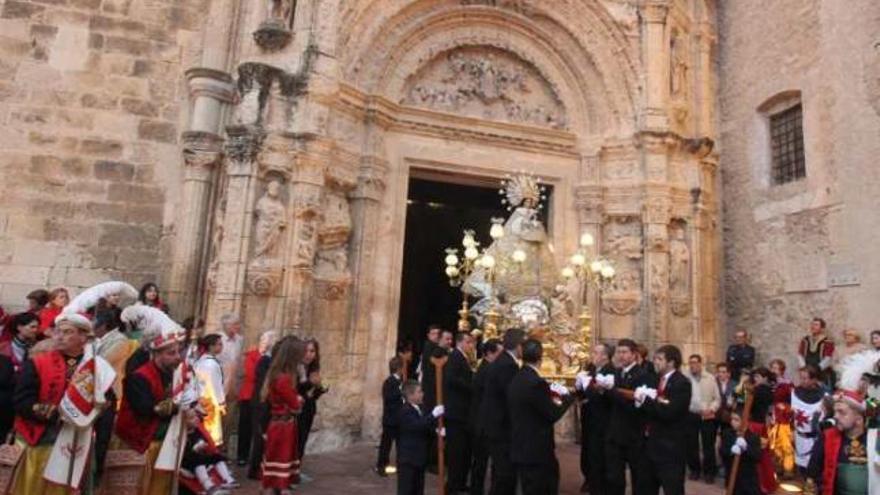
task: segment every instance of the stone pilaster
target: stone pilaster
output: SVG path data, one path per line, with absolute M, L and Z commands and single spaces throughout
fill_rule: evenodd
M 205 239 L 210 209 L 210 201 L 217 166 L 221 159 L 223 138 L 210 132 L 190 131 L 183 134 L 183 142 L 184 176 L 178 220 L 175 231 L 175 246 L 171 265 L 169 287 L 169 301 L 178 316 L 194 314 L 199 296 L 202 292 L 201 275 L 204 263 Z
M 221 315 L 228 312 L 240 312 L 245 289 L 247 261 L 252 227 L 256 189 L 257 159 L 265 135 L 261 128 L 253 126 L 227 126 L 226 163 L 225 208 L 222 212 L 222 218 L 215 227 L 221 229 L 221 235 L 215 236 L 216 248 L 216 259 L 211 262 L 209 277 L 214 281 L 207 313 L 207 323 L 209 327 L 217 324 Z
M 594 182 L 583 182 L 575 187 L 574 194 L 579 226 L 578 237 L 585 232 L 592 235 L 595 242 L 594 251 L 595 255 L 601 255 L 601 247 L 604 243 L 602 228 L 604 212 L 603 202 L 604 196 L 604 187 Z M 601 339 L 601 307 L 600 294 L 591 288 L 587 303 L 591 308 L 591 312 L 594 317 L 592 323 L 592 335 L 594 340 Z M 582 158 L 582 170 L 581 177 L 589 178 L 597 176 L 598 164 L 598 156 L 587 156 Z
M 657 131 L 662 131 L 668 128 L 669 73 L 669 45 L 666 21 L 669 9 L 669 0 L 644 0 L 640 6 L 640 14 L 643 25 L 642 48 L 642 58 L 645 64 L 645 92 L 642 128 Z
M 639 337 L 652 343 L 669 341 L 669 270 L 670 266 L 669 249 L 669 227 L 672 206 L 669 187 L 667 183 L 670 142 L 665 136 L 643 134 L 640 138 L 646 179 L 645 194 L 643 202 L 644 256 L 644 292 L 648 303 L 646 334 Z

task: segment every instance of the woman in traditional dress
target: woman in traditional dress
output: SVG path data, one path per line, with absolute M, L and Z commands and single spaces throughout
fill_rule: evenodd
M 305 344 L 295 337 L 286 337 L 279 342 L 273 356 L 261 394 L 264 400 L 268 401 L 270 418 L 266 432 L 266 440 L 262 468 L 262 486 L 268 493 L 290 494 L 290 484 L 298 482 L 299 475 L 298 428 L 298 417 L 302 410 L 304 401 L 297 391 L 297 373 L 305 352 Z

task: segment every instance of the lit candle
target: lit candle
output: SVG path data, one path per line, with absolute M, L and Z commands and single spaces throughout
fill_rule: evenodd
M 469 260 L 475 260 L 479 255 L 477 248 L 472 245 L 472 246 L 467 247 L 464 252 L 465 257 Z
M 481 264 L 484 268 L 489 269 L 490 269 L 494 268 L 495 264 L 495 260 L 493 256 L 488 254 L 485 254 L 481 259 Z
M 573 268 L 569 267 L 564 267 L 561 273 L 562 277 L 566 279 L 570 279 L 574 277 L 575 276 L 575 272 Z
M 445 263 L 449 266 L 454 266 L 458 264 L 459 262 L 457 255 L 453 253 L 449 253 L 445 258 Z
M 445 272 L 446 273 L 448 277 L 453 278 L 457 276 L 459 272 L 458 268 L 454 266 L 447 266 Z
M 594 261 L 590 264 L 590 268 L 593 273 L 598 273 L 602 270 L 603 266 L 602 262 L 598 260 L 595 261 Z
M 575 266 L 579 267 L 583 266 L 586 262 L 585 256 L 581 253 L 575 253 L 571 258 L 571 264 Z
M 604 278 L 608 278 L 609 279 L 615 276 L 615 269 L 611 266 L 610 265 L 606 265 L 606 266 L 602 268 L 601 274 Z
M 493 220 L 493 223 L 490 229 L 490 237 L 495 240 L 501 239 L 504 235 L 504 228 L 502 224 Z
M 524 263 L 527 257 L 526 253 L 522 250 L 518 249 L 512 252 L 512 260 L 518 263 Z

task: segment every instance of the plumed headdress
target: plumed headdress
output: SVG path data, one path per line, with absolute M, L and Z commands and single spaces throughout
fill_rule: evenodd
M 158 350 L 175 343 L 182 342 L 185 336 L 183 328 L 159 309 L 141 304 L 137 304 L 126 307 L 122 312 L 121 317 L 122 321 L 134 325 L 143 331 L 142 341 L 147 344 L 151 350 Z
M 84 313 L 97 305 L 100 299 L 116 294 L 124 298 L 135 300 L 138 296 L 138 291 L 133 287 L 127 283 L 120 281 L 108 281 L 89 288 L 79 294 L 63 309 L 62 313 Z
M 869 392 L 877 383 L 877 367 L 880 362 L 880 351 L 872 350 L 867 350 L 858 353 L 852 354 L 843 359 L 839 365 L 840 377 L 838 384 L 839 391 L 835 396 L 835 400 L 846 402 L 862 411 L 866 411 L 866 404 L 862 383 L 867 382 L 869 386 Z

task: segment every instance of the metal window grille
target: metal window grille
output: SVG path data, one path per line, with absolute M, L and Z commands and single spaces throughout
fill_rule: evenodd
M 774 184 L 784 184 L 806 177 L 803 137 L 802 114 L 802 105 L 798 105 L 770 116 L 770 130 L 772 154 L 772 175 Z

